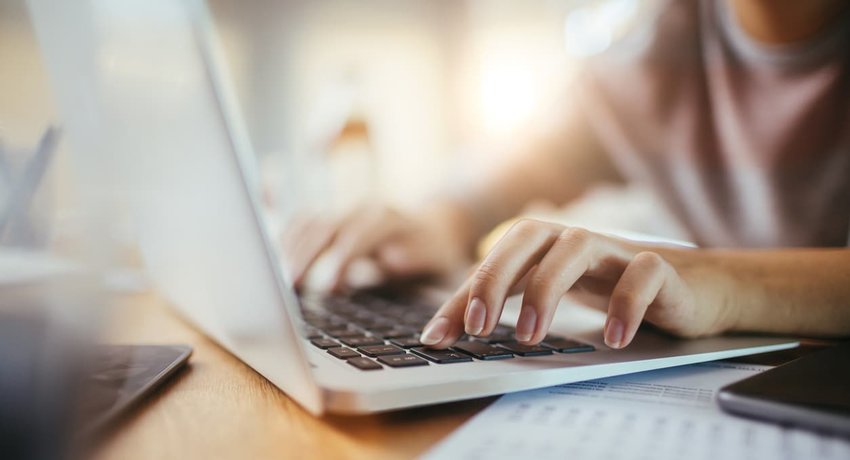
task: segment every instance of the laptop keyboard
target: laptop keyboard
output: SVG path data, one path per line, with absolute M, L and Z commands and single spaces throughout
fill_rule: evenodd
M 366 293 L 358 293 L 351 296 L 301 297 L 302 313 L 305 323 L 302 334 L 314 346 L 360 370 L 369 371 L 390 368 L 402 368 L 434 364 L 443 365 L 452 363 L 533 357 L 561 353 L 591 352 L 595 350 L 593 346 L 560 336 L 548 336 L 537 346 L 524 345 L 515 341 L 513 328 L 499 324 L 490 336 L 481 338 L 464 336 L 451 348 L 444 350 L 433 349 L 422 346 L 418 339 L 418 333 L 436 312 L 433 307 L 413 302 L 394 301 Z

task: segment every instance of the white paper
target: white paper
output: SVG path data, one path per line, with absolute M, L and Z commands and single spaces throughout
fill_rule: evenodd
M 770 459 L 850 459 L 850 440 L 736 417 L 722 412 L 715 401 L 717 391 L 723 386 L 763 371 L 769 367 L 723 362 L 713 362 L 558 386 L 504 396 L 475 417 L 426 455 L 424 459 L 585 459 L 596 460 L 644 459 L 651 460 L 678 459 Z

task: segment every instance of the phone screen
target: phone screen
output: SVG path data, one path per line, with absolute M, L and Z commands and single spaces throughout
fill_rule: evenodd
M 846 343 L 802 357 L 783 365 L 723 388 L 719 397 L 721 407 L 734 413 L 819 429 L 850 430 L 850 343 Z

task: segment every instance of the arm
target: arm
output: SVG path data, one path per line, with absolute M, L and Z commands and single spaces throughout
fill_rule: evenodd
M 480 238 L 498 224 L 520 213 L 527 204 L 535 200 L 543 200 L 560 205 L 578 197 L 594 184 L 602 182 L 619 182 L 623 180 L 607 154 L 599 144 L 583 116 L 575 110 L 561 118 L 562 124 L 545 126 L 530 136 L 531 140 L 513 148 L 510 159 L 478 182 L 466 185 L 461 191 L 436 202 L 430 209 L 435 210 L 442 216 L 450 215 L 454 216 L 455 225 L 465 247 L 471 250 Z
M 375 281 L 426 274 L 449 275 L 467 267 L 479 238 L 499 222 L 520 212 L 524 205 L 534 199 L 544 199 L 557 203 L 562 203 L 578 196 L 593 182 L 619 180 L 616 170 L 594 140 L 589 128 L 578 115 L 571 117 L 562 117 L 563 122 L 537 133 L 531 142 L 524 143 L 512 157 L 512 161 L 491 174 L 481 173 L 482 181 L 466 185 L 458 192 L 434 200 L 425 208 L 410 212 L 398 211 L 381 206 L 365 206 L 340 219 L 304 218 L 289 227 L 283 239 L 284 257 L 296 286 L 310 284 L 307 280 L 313 266 L 322 266 L 320 260 L 331 260 L 331 285 L 337 289 L 359 284 L 352 282 L 354 270 L 348 270 L 355 261 L 365 261 L 378 269 Z
M 834 249 L 793 249 L 761 251 L 755 250 L 698 250 L 693 258 L 682 254 L 675 257 L 685 272 L 700 273 L 700 264 L 724 276 L 725 282 L 718 288 L 725 293 L 730 309 L 735 314 L 727 329 L 735 331 L 755 331 L 775 333 L 789 333 L 810 336 L 850 336 L 850 248 Z
M 670 333 L 685 337 L 696 337 L 732 331 L 753 331 L 826 336 L 850 336 L 850 249 L 751 251 L 684 249 L 642 244 L 598 234 L 577 228 L 526 219 L 514 225 L 490 253 L 458 292 L 444 304 L 423 331 L 421 343 L 436 347 L 448 347 L 464 333 L 479 336 L 489 335 L 498 323 L 505 300 L 514 287 L 526 279 L 517 327 L 517 340 L 526 344 L 537 344 L 545 337 L 560 298 L 573 289 L 607 297 L 607 318 L 603 332 L 606 344 L 616 349 L 627 346 L 644 320 Z

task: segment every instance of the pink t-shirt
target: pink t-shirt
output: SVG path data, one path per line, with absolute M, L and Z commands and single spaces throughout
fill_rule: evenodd
M 724 247 L 847 246 L 850 223 L 850 18 L 842 18 L 821 35 L 805 43 L 779 47 L 758 43 L 745 34 L 726 0 L 669 0 L 643 43 L 634 37 L 588 63 L 585 109 L 596 137 L 626 177 L 651 186 L 700 246 Z

